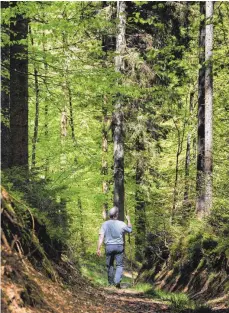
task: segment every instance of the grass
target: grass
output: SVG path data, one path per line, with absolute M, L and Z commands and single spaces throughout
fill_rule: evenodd
M 123 276 L 122 283 L 131 286 L 131 290 L 136 291 L 144 294 L 148 297 L 153 299 L 162 301 L 170 306 L 171 313 L 209 313 L 213 311 L 207 306 L 189 299 L 188 295 L 183 293 L 167 292 L 158 289 L 154 289 L 151 284 L 147 283 L 140 283 L 132 286 L 132 278 Z M 82 275 L 91 281 L 95 285 L 103 287 L 107 287 L 107 274 L 105 262 L 105 258 L 103 257 L 100 258 L 94 255 L 87 255 L 87 258 L 82 259 L 80 262 Z
M 212 311 L 208 305 L 206 304 L 201 303 L 193 301 L 194 300 L 189 299 L 188 295 L 183 293 L 169 292 L 157 289 L 154 289 L 151 284 L 144 283 L 142 284 L 138 284 L 131 289 L 133 289 L 144 294 L 153 299 L 157 299 L 162 301 L 169 305 L 171 312 L 172 313 L 208 313 L 212 312 Z
M 91 281 L 96 285 L 102 286 L 106 286 L 107 285 L 107 281 L 106 268 L 104 262 L 104 260 L 102 260 L 96 256 L 94 256 L 94 257 L 90 255 L 86 257 L 88 258 L 80 261 L 81 271 L 82 275 Z
M 107 279 L 107 273 L 105 261 L 104 257 L 99 258 L 95 255 L 87 255 L 87 258 L 83 259 L 80 261 L 81 271 L 82 275 L 88 279 L 93 283 L 96 285 L 100 286 L 107 287 L 108 284 Z M 127 285 L 132 285 L 132 279 L 123 275 L 122 283 L 129 284 Z

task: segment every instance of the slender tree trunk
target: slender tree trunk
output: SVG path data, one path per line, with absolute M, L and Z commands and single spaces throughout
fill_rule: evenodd
M 176 160 L 175 177 L 173 193 L 173 203 L 170 216 L 170 224 L 172 224 L 176 210 L 177 199 L 178 193 L 177 189 L 178 187 L 178 182 L 179 164 L 179 158 L 183 148 L 183 144 L 184 138 L 185 128 L 186 122 L 184 122 L 182 133 L 180 130 L 175 121 L 174 122 L 175 126 L 177 131 L 178 139 L 177 147 Z
M 206 64 L 205 81 L 205 164 L 205 210 L 205 215 L 209 215 L 212 205 L 212 170 L 213 164 L 212 155 L 213 137 L 212 128 L 213 130 L 212 123 L 213 115 L 212 117 L 213 103 L 213 84 L 212 61 L 213 39 L 213 5 L 214 5 L 213 1 L 206 1 L 206 27 L 205 50 L 205 60 Z
M 104 220 L 107 219 L 108 215 L 108 201 L 107 196 L 109 189 L 109 185 L 107 179 L 106 181 L 106 177 L 108 174 L 108 137 L 109 125 L 110 123 L 109 118 L 107 114 L 107 101 L 106 96 L 104 96 L 103 115 L 103 127 L 102 132 L 103 136 L 102 141 L 102 167 L 101 171 L 104 178 L 102 187 L 105 198 L 105 200 L 103 206 L 103 218 Z
M 113 115 L 113 129 L 114 151 L 114 205 L 118 207 L 119 211 L 119 219 L 124 221 L 124 129 L 123 122 L 124 124 L 123 116 L 122 101 L 120 95 L 118 95 L 115 105 L 115 111 Z M 125 1 L 117 1 L 117 14 L 118 22 L 117 29 L 116 46 L 115 69 L 118 72 L 124 72 L 124 64 L 123 55 L 125 51 L 126 45 L 125 37 L 126 23 L 126 14 L 125 10 L 126 6 Z
M 176 156 L 176 161 L 175 174 L 175 178 L 173 192 L 173 203 L 172 210 L 170 218 L 170 223 L 172 224 L 174 217 L 176 209 L 177 199 L 178 194 L 177 190 L 178 184 L 178 180 L 179 164 L 180 148 L 180 143 L 178 143 L 178 146 Z
M 191 160 L 191 133 L 189 130 L 187 137 L 186 153 L 185 164 L 185 186 L 184 197 L 184 201 L 187 202 L 189 198 L 189 171 Z M 190 115 L 191 115 L 193 111 L 193 106 L 194 94 L 192 91 L 190 94 Z
M 36 163 L 36 147 L 38 139 L 38 135 L 39 119 L 39 93 L 38 76 L 38 72 L 36 68 L 34 68 L 34 78 L 35 88 L 36 102 L 35 111 L 34 128 L 34 133 L 32 143 L 32 168 L 35 167 Z
M 39 119 L 39 90 L 38 75 L 38 71 L 36 67 L 36 63 L 34 61 L 33 67 L 34 65 L 34 77 L 35 95 L 35 112 L 34 125 L 34 129 L 32 143 L 32 168 L 34 168 L 36 164 L 36 147 L 38 139 L 38 135 Z M 34 52 L 34 43 L 31 31 L 31 29 L 29 29 L 30 36 L 32 48 Z
M 15 43 L 11 45 L 10 50 L 10 129 L 11 135 L 10 139 L 11 143 L 11 155 L 10 166 L 22 166 L 26 169 L 28 169 L 28 48 L 27 44 L 18 43 L 22 40 L 27 40 L 28 30 L 28 20 L 22 15 L 15 15 L 17 16 L 11 20 L 10 28 L 11 32 L 10 40 Z M 13 5 L 17 5 L 16 1 Z
M 141 156 L 141 152 L 145 150 L 144 146 L 143 139 L 144 138 L 138 137 L 136 143 L 136 151 L 140 153 L 139 154 L 137 161 L 136 168 L 136 188 L 135 199 L 136 203 L 135 210 L 135 225 L 136 229 L 135 242 L 135 256 L 136 260 L 140 262 L 143 261 L 144 253 L 145 242 L 146 228 L 146 216 L 145 207 L 144 194 L 142 188 L 143 184 L 144 168 L 144 160 Z
M 68 80 L 68 79 L 67 77 L 66 82 L 68 93 L 69 110 L 70 115 L 69 124 L 70 124 L 71 132 L 72 139 L 74 144 L 76 144 L 75 132 L 74 125 L 73 111 L 72 98 L 71 88 L 70 84 Z
M 44 127 L 45 139 L 47 143 L 49 139 L 48 137 L 49 133 L 48 120 L 48 99 L 46 91 L 45 93 L 45 97 L 44 118 Z M 46 51 L 45 38 L 45 34 L 44 31 L 42 35 L 43 37 L 43 53 L 44 71 L 44 83 L 45 89 L 47 85 L 47 81 L 48 65 L 46 59 Z M 49 164 L 49 158 L 47 155 L 45 162 L 45 176 L 47 179 L 48 174 Z
M 66 39 L 67 34 L 65 30 L 64 32 L 63 30 L 62 35 L 63 52 L 64 58 L 62 67 L 63 73 L 63 81 L 64 101 L 64 107 L 62 108 L 61 117 L 61 159 L 60 157 L 61 168 L 63 169 L 66 164 L 67 161 L 65 148 L 65 144 L 67 133 L 68 116 L 67 111 L 67 105 L 65 104 L 69 103 L 69 95 L 67 77 L 68 73 L 68 69 L 67 58 L 68 60 L 67 52 L 66 47 L 67 49 L 67 37 Z M 66 19 L 66 13 L 64 12 L 62 16 L 63 19 Z
M 67 110 L 66 106 L 65 106 L 62 111 L 61 114 L 61 148 L 60 163 L 61 169 L 64 169 L 65 166 L 67 161 L 66 157 L 65 144 L 67 133 L 67 125 L 68 121 L 67 114 Z
M 69 123 L 71 130 L 71 136 L 74 144 L 76 144 L 76 142 L 74 126 L 73 108 L 72 101 L 72 96 L 71 87 L 69 79 L 69 75 L 68 66 L 67 62 L 65 62 L 64 71 L 65 83 L 64 90 L 65 88 L 65 93 L 66 101 L 68 102 L 69 106 Z M 63 42 L 63 52 L 67 60 L 68 57 L 67 54 L 67 47 L 68 43 L 66 35 L 63 34 L 62 38 Z M 66 18 L 65 14 L 63 17 Z
M 186 154 L 185 163 L 185 186 L 184 197 L 184 201 L 188 201 L 189 197 L 189 174 L 190 160 L 190 153 L 191 139 L 191 135 L 192 134 L 188 133 L 187 138 Z
M 102 189 L 104 196 L 104 200 L 102 212 L 102 216 L 104 220 L 108 219 L 108 202 L 109 182 L 107 181 L 108 169 L 108 135 L 110 130 L 111 122 L 108 113 L 107 101 L 108 101 L 106 94 L 103 98 L 102 113 L 102 165 L 101 172 L 103 176 Z M 104 53 L 103 58 L 105 62 L 104 61 L 104 66 L 106 69 L 107 56 L 108 56 L 107 52 L 110 50 L 114 52 L 115 48 L 116 47 L 109 44 L 116 41 L 114 36 L 112 37 L 113 41 L 107 34 L 103 34 L 105 35 L 102 35 L 102 48 Z M 109 4 L 107 1 L 103 1 L 102 4 L 102 8 L 106 10 L 106 20 L 109 21 L 112 19 L 112 6 L 113 4 L 109 2 Z
M 10 153 L 10 130 L 9 125 L 10 115 L 10 81 L 9 77 L 10 71 L 10 46 L 5 44 L 1 49 L 1 106 L 1 112 L 2 116 L 1 121 L 1 168 L 4 169 L 9 167 Z M 3 24 L 2 23 L 2 27 L 1 31 L 8 37 L 10 36 L 9 25 Z M 1 4 L 2 9 L 8 8 L 10 2 L 3 1 Z
M 201 17 L 199 33 L 199 63 L 200 67 L 199 71 L 198 88 L 198 117 L 197 150 L 197 168 L 196 189 L 197 193 L 196 206 L 196 213 L 200 218 L 205 210 L 204 190 L 205 186 L 204 179 L 204 172 L 205 138 L 205 95 L 205 67 L 204 63 L 205 59 L 205 2 L 200 2 L 200 13 Z

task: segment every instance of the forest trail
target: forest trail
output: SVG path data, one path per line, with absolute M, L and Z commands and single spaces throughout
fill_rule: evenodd
M 42 288 L 46 296 L 49 309 L 44 310 L 44 312 L 73 313 L 113 313 L 156 313 L 163 312 L 168 313 L 169 311 L 167 306 L 161 302 L 152 300 L 136 292 L 132 292 L 127 290 L 116 290 L 108 288 L 106 289 L 97 289 L 90 287 L 81 289 L 81 288 L 70 291 L 71 290 L 65 290 L 59 286 L 54 285 L 53 288 L 43 285 Z M 43 311 L 37 311 L 42 313 Z
M 78 270 L 72 266 L 73 271 L 68 271 L 63 267 L 56 265 L 56 271 L 66 279 L 62 280 L 57 274 L 56 281 L 51 280 L 47 275 L 35 268 L 26 258 L 22 257 L 17 253 L 10 251 L 2 245 L 2 264 L 1 269 L 2 287 L 2 312 L 7 313 L 171 313 L 175 311 L 164 301 L 155 299 L 146 295 L 142 292 L 130 289 L 102 288 L 94 286 L 79 274 Z M 212 312 L 227 313 L 228 309 L 222 306 L 205 312 Z M 68 284 L 67 280 L 72 281 L 73 284 Z
M 129 289 L 101 288 L 94 287 L 78 275 L 74 285 L 70 286 L 64 284 L 60 281 L 53 281 L 41 272 L 35 269 L 29 261 L 25 259 L 21 260 L 17 253 L 8 252 L 4 247 L 2 253 L 3 257 L 2 270 L 2 310 L 6 313 L 98 313 L 157 313 L 162 312 L 169 313 L 170 311 L 165 303 L 147 298 L 144 294 Z M 68 276 L 72 273 L 66 273 Z
M 105 298 L 110 301 L 110 306 L 112 306 L 114 311 L 112 312 L 127 312 L 129 313 L 134 312 L 142 313 L 149 312 L 147 313 L 154 312 L 169 312 L 168 308 L 169 307 L 160 301 L 153 300 L 148 298 L 148 297 L 141 293 L 139 293 L 135 291 L 131 291 L 127 289 L 128 290 L 108 290 L 105 294 Z

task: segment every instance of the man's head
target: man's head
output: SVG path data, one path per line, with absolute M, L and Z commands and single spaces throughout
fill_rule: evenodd
M 110 209 L 109 214 L 110 219 L 117 219 L 118 217 L 118 215 L 119 211 L 117 207 L 114 207 Z

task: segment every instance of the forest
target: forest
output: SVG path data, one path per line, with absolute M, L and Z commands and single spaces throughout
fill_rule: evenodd
M 188 313 L 229 312 L 229 35 L 229 1 L 1 1 L 1 181 L 2 311 L 8 313 L 78 313 L 82 312 L 103 313 L 147 313 Z M 121 289 L 108 287 L 105 250 L 100 257 L 96 254 L 100 228 L 109 218 L 109 210 L 115 206 L 120 210 L 118 219 L 127 223 L 125 216 L 130 216 L 133 232 L 124 237 L 124 269 Z

